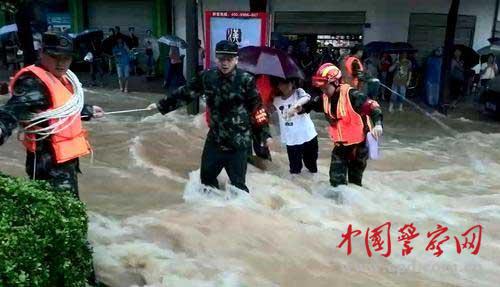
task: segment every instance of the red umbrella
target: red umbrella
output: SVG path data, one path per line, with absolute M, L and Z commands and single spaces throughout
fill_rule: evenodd
M 269 76 L 265 75 L 258 75 L 256 78 L 256 87 L 259 92 L 260 95 L 263 103 L 266 107 L 272 105 L 274 95 L 274 91 L 273 87 L 269 78 Z
M 304 79 L 304 75 L 302 71 L 291 57 L 290 57 L 283 51 L 268 47 L 247 46 L 239 50 L 239 58 L 238 67 L 244 70 L 254 74 L 268 75 L 286 79 L 289 78 L 295 78 Z

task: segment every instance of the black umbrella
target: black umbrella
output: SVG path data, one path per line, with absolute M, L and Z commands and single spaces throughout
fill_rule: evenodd
M 101 41 L 104 37 L 103 31 L 102 30 L 94 29 L 89 29 L 75 35 L 74 36 L 75 41 L 85 42 L 88 41 L 97 40 Z
M 364 50 L 369 54 L 374 53 L 381 53 L 387 50 L 393 49 L 392 48 L 392 44 L 391 42 L 381 41 L 372 41 L 364 46 Z
M 462 60 L 464 61 L 464 65 L 469 68 L 472 67 L 476 66 L 479 62 L 480 58 L 480 55 L 475 51 L 471 48 L 464 45 L 460 45 L 456 44 L 458 45 L 454 45 L 453 50 L 454 51 L 458 49 L 462 52 Z
M 487 40 L 489 41 L 491 45 L 498 45 L 500 42 L 500 38 L 498 37 L 492 37 Z
M 391 44 L 393 45 L 388 49 L 383 52 L 386 52 L 392 54 L 407 53 L 411 53 L 409 54 L 416 53 L 418 50 L 414 48 L 411 44 L 404 42 L 396 42 Z
M 494 45 L 489 45 L 478 50 L 477 52 L 481 57 L 481 62 L 486 62 L 489 55 L 492 54 L 496 57 L 499 58 L 500 56 L 500 46 Z
M 188 47 L 187 42 L 183 39 L 177 36 L 173 35 L 167 35 L 160 37 L 158 40 L 159 43 L 180 48 L 185 49 Z

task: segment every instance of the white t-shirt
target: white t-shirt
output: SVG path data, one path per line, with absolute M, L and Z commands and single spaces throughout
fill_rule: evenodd
M 310 95 L 305 92 L 304 90 L 299 88 L 287 99 L 283 99 L 278 96 L 274 98 L 273 104 L 275 107 L 279 116 L 281 139 L 282 142 L 287 145 L 299 145 L 309 141 L 318 135 L 317 134 L 314 125 L 308 113 L 288 117 L 288 110 L 292 108 L 299 100 L 305 97 L 310 99 Z
M 484 74 L 482 74 L 480 78 L 481 80 L 486 79 L 491 79 L 495 78 L 495 71 L 493 68 L 489 67 L 488 68 L 488 63 L 483 63 L 481 66 L 481 71 L 485 71 Z M 497 67 L 496 63 L 495 62 L 494 66 Z

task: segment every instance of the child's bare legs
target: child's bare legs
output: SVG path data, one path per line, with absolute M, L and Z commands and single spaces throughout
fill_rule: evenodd
M 124 87 L 123 91 L 127 93 L 128 93 L 128 81 L 129 83 L 128 78 L 125 78 L 124 81 Z

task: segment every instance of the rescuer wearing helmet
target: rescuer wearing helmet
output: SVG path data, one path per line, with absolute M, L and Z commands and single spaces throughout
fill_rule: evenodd
M 361 186 L 362 184 L 362 176 L 365 169 L 368 156 L 368 150 L 365 143 L 367 132 L 371 132 L 376 139 L 381 136 L 383 131 L 382 126 L 382 112 L 377 102 L 369 99 L 362 93 L 350 86 L 341 82 L 342 76 L 342 72 L 334 65 L 330 63 L 325 63 L 320 67 L 312 78 L 312 82 L 314 86 L 320 88 L 323 92 L 322 96 L 317 97 L 304 106 L 304 111 L 314 110 L 323 112 L 330 124 L 328 128 L 329 135 L 334 144 L 331 161 L 330 172 L 330 184 L 334 187 L 341 185 L 345 185 L 349 182 Z

